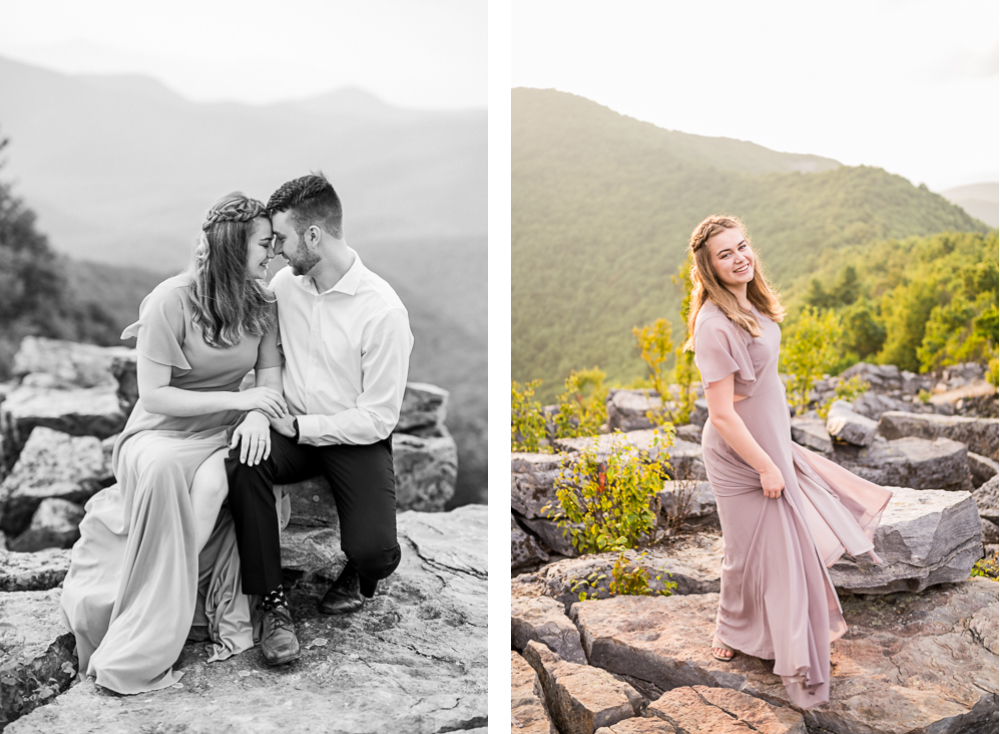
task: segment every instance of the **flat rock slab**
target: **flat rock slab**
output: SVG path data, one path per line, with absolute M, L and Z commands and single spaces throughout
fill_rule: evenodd
M 91 388 L 61 389 L 23 386 L 11 392 L 0 406 L 0 425 L 11 443 L 11 451 L 17 455 L 36 426 L 42 426 L 77 436 L 95 436 L 102 439 L 120 432 L 125 423 L 126 417 L 119 404 L 116 388 L 112 384 Z
M 792 439 L 795 443 L 827 456 L 833 454 L 833 444 L 826 427 L 826 422 L 819 417 L 791 417 L 791 431 Z
M 537 675 L 532 667 L 517 653 L 511 651 L 511 729 L 524 734 L 559 734 L 552 723 L 544 703 L 544 693 Z
M 524 650 L 524 657 L 539 676 L 551 716 L 562 734 L 591 734 L 599 727 L 611 725 L 621 720 L 634 717 L 642 710 L 645 700 L 631 685 L 614 677 L 606 671 L 599 668 L 567 662 L 538 642 L 530 641 Z
M 83 505 L 99 489 L 114 483 L 114 477 L 100 440 L 92 436 L 73 436 L 66 433 L 39 426 L 33 430 L 15 466 L 0 486 L 0 529 L 12 535 L 18 535 L 27 529 L 35 512 L 45 499 L 61 499 Z
M 726 688 L 695 686 L 676 688 L 665 693 L 648 707 L 646 715 L 664 720 L 675 726 L 678 731 L 694 734 L 750 734 L 757 731 L 766 734 L 807 734 L 804 717 L 795 710 L 776 706 L 744 693 Z
M 586 665 L 587 661 L 582 646 L 578 629 L 566 615 L 564 605 L 553 598 L 543 596 L 539 597 L 512 597 L 511 602 L 511 643 L 513 648 L 522 652 L 532 639 L 543 644 L 565 661 Z
M 890 411 L 882 414 L 878 423 L 878 434 L 890 440 L 911 436 L 927 439 L 943 437 L 964 443 L 970 451 L 996 461 L 998 460 L 998 431 L 1000 431 L 1000 419 L 972 418 Z
M 878 437 L 871 445 L 859 450 L 835 449 L 834 460 L 857 475 L 882 486 L 897 486 L 921 489 L 972 490 L 965 444 L 945 438 L 931 440 L 914 437 L 909 437 L 888 441 Z
M 37 591 L 51 589 L 60 585 L 69 569 L 71 551 L 67 549 L 48 549 L 31 553 L 12 552 L 0 549 L 0 592 Z
M 655 718 L 637 717 L 621 721 L 609 727 L 602 727 L 596 730 L 594 734 L 682 734 L 676 727 L 663 719 Z
M 75 640 L 62 626 L 58 611 L 59 589 L 47 591 L 25 591 L 0 595 L 0 727 L 49 702 L 68 687 L 76 674 Z
M 685 537 L 669 548 L 653 547 L 641 560 L 635 551 L 628 551 L 626 555 L 647 570 L 650 586 L 654 593 L 664 589 L 663 581 L 670 581 L 678 585 L 672 593 L 680 595 L 719 592 L 724 539 L 717 533 L 700 533 Z M 563 603 L 567 609 L 578 600 L 580 592 L 607 599 L 612 568 L 618 557 L 618 553 L 602 553 L 561 560 L 549 564 L 535 572 L 522 574 L 511 580 L 511 598 L 522 597 L 549 596 Z
M 995 730 L 998 713 L 998 657 L 984 641 L 997 634 L 993 625 L 998 612 L 998 585 L 987 578 L 932 588 L 920 595 L 906 594 L 872 598 L 852 597 L 842 601 L 849 632 L 832 646 L 831 701 L 803 712 L 807 725 L 838 734 L 907 734 L 918 732 L 953 734 Z M 782 707 L 792 707 L 784 687 L 771 670 L 772 663 L 741 654 L 729 663 L 714 660 L 710 653 L 718 594 L 666 597 L 624 597 L 575 603 L 570 613 L 581 630 L 585 649 L 592 665 L 647 680 L 666 691 L 681 686 L 723 687 L 738 690 Z
M 399 420 L 396 427 L 396 431 L 405 433 L 415 429 L 437 425 L 443 425 L 446 415 L 449 391 L 434 385 L 425 383 L 409 382 L 405 387 Z
M 919 592 L 931 585 L 967 579 L 973 565 L 982 555 L 982 528 L 975 502 L 969 493 L 940 490 L 917 490 L 908 488 L 890 487 L 894 494 L 874 535 L 874 551 L 885 562 L 881 566 L 873 564 L 866 555 L 855 559 L 845 555 L 830 568 L 830 576 L 836 587 L 860 593 L 883 594 L 901 591 Z
M 292 592 L 292 610 L 304 650 L 301 660 L 276 668 L 267 667 L 255 649 L 224 662 L 208 664 L 204 645 L 186 645 L 177 666 L 185 674 L 178 687 L 136 696 L 117 696 L 84 681 L 6 729 L 7 734 L 77 734 L 84 732 L 127 734 L 143 731 L 199 733 L 240 732 L 268 733 L 355 732 L 432 732 L 484 729 L 487 725 L 487 620 L 486 507 L 471 504 L 448 513 L 402 513 L 397 519 L 403 554 L 400 566 L 359 613 L 343 616 L 324 616 L 315 611 L 317 595 L 297 589 Z

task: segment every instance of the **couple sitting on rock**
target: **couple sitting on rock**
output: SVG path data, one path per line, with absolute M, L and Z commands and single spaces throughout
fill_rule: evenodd
M 212 660 L 223 660 L 260 643 L 265 662 L 279 665 L 299 658 L 300 650 L 282 581 L 279 531 L 288 520 L 290 502 L 274 494 L 273 486 L 325 475 L 334 491 L 347 564 L 318 606 L 328 614 L 355 611 L 399 565 L 391 436 L 399 416 L 413 340 L 405 308 L 390 285 L 366 268 L 344 239 L 340 199 L 321 173 L 289 181 L 274 192 L 266 206 L 237 192 L 223 198 L 208 211 L 190 268 L 158 285 L 141 303 L 139 321 L 126 329 L 122 338 L 136 336 L 139 400 L 114 446 L 113 467 L 118 484 L 98 493 L 89 501 L 60 601 L 64 619 L 76 637 L 80 671 L 113 691 L 130 694 L 170 687 L 182 674 L 171 669 L 189 637 L 212 640 Z M 289 263 L 266 287 L 267 265 L 277 253 Z M 248 371 L 255 370 L 255 387 L 239 390 Z

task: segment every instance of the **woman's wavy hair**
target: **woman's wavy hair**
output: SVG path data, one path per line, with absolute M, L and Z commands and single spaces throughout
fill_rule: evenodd
M 191 292 L 194 309 L 193 320 L 202 330 L 205 341 L 211 346 L 219 348 L 233 347 L 246 335 L 261 336 L 274 324 L 273 305 L 275 298 L 262 282 L 250 276 L 247 271 L 248 245 L 257 219 L 269 220 L 264 204 L 236 191 L 220 199 L 207 212 L 189 270 L 193 275 Z
M 684 350 L 692 350 L 694 346 L 694 332 L 697 315 L 706 302 L 710 300 L 719 307 L 732 322 L 755 337 L 759 337 L 763 332 L 755 317 L 742 309 L 736 297 L 719 280 L 712 265 L 709 249 L 705 246 L 708 239 L 724 230 L 738 228 L 753 251 L 754 257 L 754 276 L 747 286 L 747 298 L 758 310 L 776 322 L 783 321 L 785 311 L 779 301 L 777 293 L 766 279 L 759 254 L 753 246 L 745 226 L 738 217 L 726 215 L 711 215 L 693 229 L 689 243 L 689 253 L 692 261 L 691 272 L 692 289 L 688 319 L 688 338 L 684 346 Z

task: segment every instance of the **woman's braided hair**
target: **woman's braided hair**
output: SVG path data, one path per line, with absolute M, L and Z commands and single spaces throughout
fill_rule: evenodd
M 248 247 L 258 219 L 268 220 L 268 213 L 263 203 L 236 191 L 222 198 L 209 209 L 202 224 L 202 232 L 194 252 L 191 294 L 194 307 L 193 322 L 201 328 L 205 341 L 212 346 L 222 348 L 234 346 L 246 335 L 262 336 L 274 322 L 273 295 L 263 284 L 247 273 Z
M 762 335 L 762 329 L 753 315 L 743 310 L 736 297 L 719 280 L 712 265 L 711 254 L 706 244 L 710 238 L 728 229 L 739 228 L 754 254 L 754 273 L 752 281 L 747 285 L 747 298 L 758 310 L 776 322 L 783 320 L 785 312 L 775 291 L 765 277 L 762 262 L 757 251 L 753 246 L 745 226 L 738 217 L 727 215 L 713 215 L 704 219 L 694 228 L 689 241 L 689 257 L 691 261 L 691 273 L 692 289 L 688 319 L 688 339 L 683 348 L 690 350 L 694 348 L 694 333 L 697 316 L 703 305 L 710 300 L 718 306 L 731 321 L 755 337 Z

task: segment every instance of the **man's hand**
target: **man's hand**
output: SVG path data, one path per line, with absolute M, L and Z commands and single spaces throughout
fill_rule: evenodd
M 270 418 L 270 425 L 273 430 L 282 435 L 291 438 L 295 436 L 295 429 L 293 423 L 294 416 L 286 413 L 283 417 L 277 418 Z
M 230 445 L 230 449 L 240 444 L 240 462 L 252 466 L 269 457 L 270 451 L 270 430 L 267 416 L 260 412 L 255 410 L 248 413 L 246 417 L 235 430 Z

